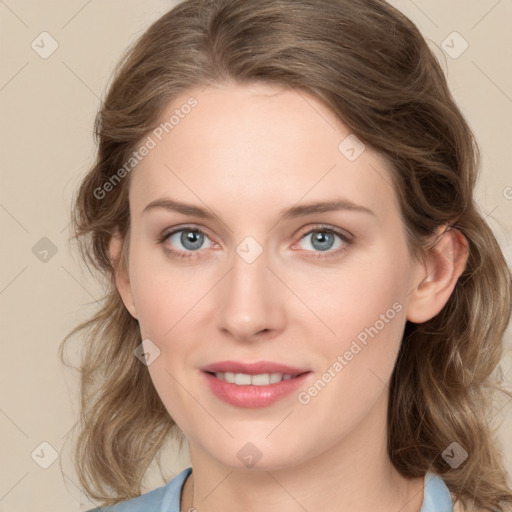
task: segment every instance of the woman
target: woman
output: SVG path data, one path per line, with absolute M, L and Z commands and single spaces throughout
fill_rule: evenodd
M 480 156 L 472 133 L 451 95 L 441 69 L 415 25 L 383 0 L 186 0 L 154 23 L 123 59 L 97 118 L 98 158 L 78 191 L 74 213 L 76 231 L 86 258 L 108 278 L 108 294 L 101 311 L 74 332 L 87 331 L 82 369 L 82 428 L 77 448 L 77 467 L 87 493 L 116 511 L 265 510 L 449 511 L 455 502 L 466 510 L 508 510 L 512 495 L 487 416 L 504 331 L 510 315 L 511 276 L 495 238 L 474 204 L 473 192 Z M 144 472 L 171 433 L 188 441 L 192 465 L 163 487 L 139 497 Z

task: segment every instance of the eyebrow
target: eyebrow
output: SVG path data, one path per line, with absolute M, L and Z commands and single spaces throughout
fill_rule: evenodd
M 369 214 L 375 216 L 374 212 L 368 208 L 345 199 L 333 199 L 333 200 L 314 202 L 294 206 L 280 211 L 279 216 L 280 221 L 296 218 L 313 214 L 335 211 L 351 211 Z M 144 209 L 142 213 L 157 209 L 162 209 L 176 212 L 205 219 L 212 219 L 216 217 L 214 213 L 194 205 L 181 202 L 168 198 L 161 198 L 150 202 Z

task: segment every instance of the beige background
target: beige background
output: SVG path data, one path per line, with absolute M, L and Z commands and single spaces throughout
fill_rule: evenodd
M 1 154 L 0 223 L 2 230 L 2 261 L 0 269 L 0 301 L 3 337 L 1 358 L 0 415 L 1 443 L 0 512 L 38 511 L 70 512 L 92 507 L 77 486 L 70 458 L 71 437 L 76 415 L 76 380 L 73 373 L 60 365 L 56 351 L 64 335 L 80 320 L 92 312 L 101 290 L 81 267 L 67 243 L 70 196 L 94 157 L 92 131 L 94 116 L 112 70 L 122 51 L 155 19 L 171 7 L 174 2 L 159 0 L 6 0 L 0 3 L 1 66 L 0 71 Z M 510 158 L 512 135 L 512 73 L 509 57 L 512 46 L 512 2 L 502 0 L 393 0 L 393 4 L 411 18 L 425 35 L 442 62 L 457 101 L 474 130 L 483 150 L 483 167 L 477 198 L 512 263 L 512 176 Z M 503 402 L 501 436 L 505 449 L 507 466 L 512 473 L 512 403 Z M 444 40 L 456 30 L 470 46 L 455 59 L 442 49 Z M 168 477 L 187 466 L 187 453 L 176 455 L 169 450 Z M 51 49 L 50 36 L 39 36 L 45 30 L 58 44 L 57 50 L 44 60 L 31 46 L 32 41 L 40 53 Z M 504 369 L 512 382 L 512 372 L 509 331 Z M 451 36 L 447 39 L 452 54 L 461 50 L 463 42 Z M 148 481 L 149 486 L 163 483 L 155 476 Z M 46 470 L 39 466 L 52 462 L 53 456 L 58 458 Z

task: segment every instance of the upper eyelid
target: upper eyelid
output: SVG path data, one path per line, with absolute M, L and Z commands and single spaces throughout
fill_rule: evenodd
M 326 224 L 319 224 L 319 225 L 301 230 L 299 230 L 301 236 L 315 232 L 329 231 L 342 237 L 349 238 L 353 238 L 353 236 L 350 232 L 346 230 L 341 228 L 337 228 Z
M 183 231 L 196 231 L 206 235 L 209 236 L 207 230 L 201 227 L 197 227 L 193 225 L 189 224 L 181 226 L 177 226 L 163 230 L 161 237 L 166 238 L 178 232 Z

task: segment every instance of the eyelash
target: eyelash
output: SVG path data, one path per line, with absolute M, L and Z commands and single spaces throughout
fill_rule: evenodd
M 344 246 L 334 250 L 324 251 L 305 251 L 308 252 L 312 252 L 313 254 L 307 257 L 314 259 L 325 259 L 338 256 L 343 252 L 347 250 L 347 246 L 350 246 L 354 241 L 352 237 L 350 237 L 334 228 L 326 225 L 319 225 L 300 234 L 299 241 L 308 235 L 318 232 L 332 234 L 338 236 L 344 244 Z M 166 232 L 159 238 L 158 243 L 164 246 L 164 250 L 169 253 L 174 257 L 183 260 L 189 260 L 196 257 L 195 254 L 200 251 L 179 251 L 172 249 L 164 243 L 173 235 L 183 231 L 187 231 L 202 234 L 209 238 L 207 234 L 203 231 L 201 229 L 190 226 L 184 226 L 167 232 Z

